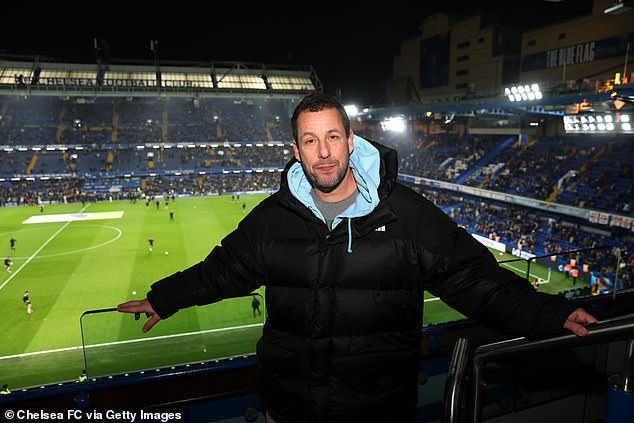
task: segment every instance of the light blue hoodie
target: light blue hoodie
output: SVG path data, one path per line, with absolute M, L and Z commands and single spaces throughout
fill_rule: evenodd
M 380 182 L 380 155 L 378 150 L 366 140 L 354 134 L 354 149 L 349 159 L 349 165 L 353 172 L 359 193 L 354 203 L 336 217 L 331 225 L 333 229 L 344 219 L 348 218 L 348 252 L 351 252 L 352 237 L 351 232 L 351 219 L 368 215 L 375 209 L 379 202 L 378 189 Z M 310 193 L 312 187 L 302 168 L 301 163 L 297 162 L 292 165 L 287 174 L 288 185 L 292 195 L 308 208 L 321 220 L 326 223 L 325 219 L 317 207 Z

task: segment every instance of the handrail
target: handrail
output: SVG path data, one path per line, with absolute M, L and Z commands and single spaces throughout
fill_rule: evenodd
M 459 338 L 455 344 L 448 370 L 445 384 L 444 403 L 443 423 L 453 423 L 462 421 L 464 416 L 463 409 L 465 394 L 465 381 L 469 367 L 469 353 L 470 345 L 468 340 L 464 338 Z
M 481 414 L 481 406 L 483 394 L 483 382 L 484 366 L 490 359 L 501 359 L 543 350 L 574 347 L 597 344 L 602 342 L 629 339 L 634 338 L 634 315 L 627 315 L 602 321 L 588 326 L 590 333 L 582 338 L 570 333 L 564 334 L 548 338 L 533 339 L 522 337 L 480 346 L 475 351 L 473 357 L 473 370 L 472 381 L 473 397 L 471 419 L 473 423 L 480 422 Z

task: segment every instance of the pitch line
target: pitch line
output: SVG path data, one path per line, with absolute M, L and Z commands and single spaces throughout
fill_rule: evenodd
M 499 265 L 516 270 L 520 272 L 523 272 L 524 270 L 513 266 L 509 264 L 505 263 L 502 263 Z M 537 275 L 530 273 L 529 272 L 529 277 L 533 277 L 544 280 L 541 278 Z M 545 282 L 540 282 L 540 286 L 542 284 L 550 283 L 547 281 L 543 281 Z
M 40 251 L 60 233 L 64 229 L 72 222 L 68 220 L 63 226 L 59 228 L 56 232 L 35 251 L 17 270 L 13 271 L 10 277 L 0 286 L 0 291 L 21 271 Z M 89 204 L 82 208 L 82 210 L 78 213 L 82 213 L 87 207 L 88 209 Z
M 85 346 L 86 349 L 91 348 L 126 344 L 131 343 L 150 341 L 187 336 L 232 330 L 263 326 L 263 322 L 254 324 L 224 328 L 212 329 L 202 331 L 190 332 L 168 335 L 157 336 L 148 338 L 143 338 L 128 340 L 110 342 Z M 33 352 L 0 357 L 0 360 L 15 358 L 24 358 L 22 357 L 37 355 L 82 349 L 82 346 L 76 346 L 72 347 L 69 347 L 57 349 Z

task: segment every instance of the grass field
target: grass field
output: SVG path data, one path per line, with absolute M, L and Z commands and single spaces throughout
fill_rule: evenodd
M 141 322 L 128 315 L 112 312 L 88 314 L 79 320 L 85 311 L 111 308 L 124 301 L 143 298 L 153 282 L 203 259 L 225 234 L 233 230 L 244 216 L 242 201 L 246 203 L 248 211 L 263 199 L 265 195 L 248 195 L 235 202 L 229 196 L 182 198 L 170 203 L 175 220 L 171 221 L 163 203 L 146 208 L 143 201 L 132 204 L 126 201 L 105 202 L 84 206 L 76 204 L 46 206 L 42 214 L 37 206 L 0 208 L 0 254 L 11 257 L 13 273 L 0 272 L 0 309 L 4 312 L 0 324 L 0 384 L 7 383 L 12 389 L 40 384 L 76 379 L 84 366 L 84 351 L 82 347 L 82 328 L 88 374 L 94 376 L 240 355 L 255 352 L 255 344 L 261 333 L 264 316 L 253 316 L 250 297 L 233 299 L 205 307 L 194 307 L 180 312 L 174 317 L 162 322 L 146 335 L 141 333 Z M 455 320 L 463 317 L 429 294 L 426 298 L 425 324 Z M 571 286 L 556 270 L 549 281 L 540 287 L 544 292 L 557 292 Z M 28 218 L 56 220 L 53 215 L 74 215 L 75 220 L 24 224 Z M 28 315 L 21 298 L 28 289 L 34 313 Z M 526 261 L 504 264 L 525 276 Z M 531 272 L 544 279 L 548 276 L 544 266 L 534 265 Z M 9 238 L 17 239 L 15 252 L 10 251 Z M 148 249 L 148 237 L 155 239 L 153 252 Z M 495 253 L 499 261 L 514 257 Z M 120 218 L 113 212 L 123 212 Z M 88 217 L 103 217 L 93 221 Z

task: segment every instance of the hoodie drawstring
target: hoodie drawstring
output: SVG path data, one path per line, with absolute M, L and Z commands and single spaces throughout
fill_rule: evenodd
M 352 251 L 352 242 L 351 223 L 351 218 L 348 218 L 348 244 L 347 253 L 351 253 Z

